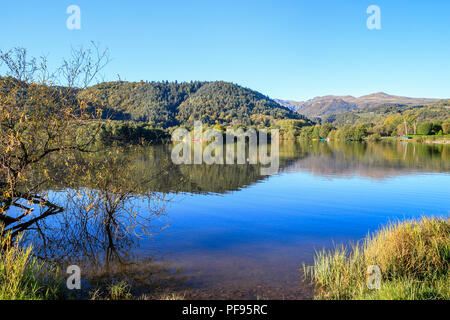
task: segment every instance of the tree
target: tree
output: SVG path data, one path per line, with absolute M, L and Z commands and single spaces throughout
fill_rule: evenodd
M 432 133 L 433 125 L 431 122 L 422 122 L 424 123 L 420 123 L 417 127 L 417 133 L 421 135 L 429 135 Z
M 403 120 L 401 116 L 402 115 L 391 115 L 393 116 L 388 116 L 384 121 L 384 125 L 386 128 L 386 130 L 390 135 L 395 134 L 396 134 L 396 130 Z
M 434 121 L 432 125 L 432 132 L 433 134 L 437 134 L 443 130 L 442 125 L 442 121 Z
M 442 125 L 443 133 L 446 134 L 450 134 L 450 122 L 448 123 L 443 123 Z
M 414 133 L 414 128 L 408 124 L 407 123 L 405 127 L 405 123 L 400 123 L 402 124 L 399 124 L 396 130 L 397 135 L 401 136 L 411 134 L 413 131 Z
M 320 139 L 320 125 L 316 125 L 315 127 L 314 125 L 314 128 L 312 132 L 312 138 L 315 139 Z
M 361 124 L 352 129 L 352 139 L 356 141 L 362 141 L 368 135 L 367 126 L 366 124 Z
M 326 123 L 322 125 L 321 124 L 319 132 L 320 138 L 326 139 L 327 138 L 329 134 L 334 128 L 331 124 L 327 123 Z
M 95 129 L 89 136 L 76 134 L 84 127 L 92 126 L 90 120 L 101 117 L 101 109 L 93 110 L 84 101 L 77 99 L 76 94 L 80 85 L 85 86 L 95 80 L 108 61 L 108 50 L 100 51 L 98 45 L 92 44 L 92 48 L 73 50 L 71 60 L 64 60 L 63 65 L 52 73 L 48 70 L 46 58 L 28 58 L 27 50 L 23 48 L 16 48 L 6 52 L 0 51 L 0 61 L 6 69 L 5 77 L 0 77 L 0 162 L 0 222 L 5 226 L 14 225 L 4 231 L 11 231 L 15 235 L 40 219 L 62 211 L 61 208 L 49 202 L 45 196 L 37 194 L 39 184 L 30 186 L 27 180 L 32 167 L 37 165 L 44 159 L 54 153 L 62 154 L 69 151 L 89 152 L 96 135 Z M 48 209 L 41 211 L 40 216 L 31 217 L 32 210 L 31 203 Z M 18 208 L 22 213 L 14 217 L 8 216 L 8 211 L 13 207 Z M 30 205 L 23 205 L 23 200 Z

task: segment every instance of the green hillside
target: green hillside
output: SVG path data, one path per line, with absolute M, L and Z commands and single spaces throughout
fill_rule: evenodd
M 102 107 L 105 111 L 105 115 L 112 119 L 142 121 L 152 123 L 156 126 L 165 128 L 182 124 L 190 124 L 195 120 L 200 120 L 209 125 L 220 124 L 226 125 L 235 124 L 249 125 L 260 124 L 262 120 L 291 119 L 304 119 L 304 117 L 282 106 L 262 94 L 235 84 L 224 82 L 191 82 L 187 83 L 151 82 L 114 82 L 102 83 L 79 92 L 77 96 L 95 107 Z

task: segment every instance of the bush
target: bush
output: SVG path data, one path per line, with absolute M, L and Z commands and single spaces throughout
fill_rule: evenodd
M 432 133 L 433 125 L 431 122 L 422 122 L 424 123 L 420 123 L 417 127 L 417 134 L 424 135 L 429 135 Z
M 443 133 L 446 134 L 450 134 L 450 123 L 443 123 L 442 125 Z
M 377 142 L 381 141 L 381 137 L 378 133 L 374 133 L 376 134 L 373 134 L 368 137 L 368 141 L 371 142 Z
M 439 134 L 440 131 L 442 131 L 442 121 L 435 121 L 434 123 L 433 121 L 432 134 Z

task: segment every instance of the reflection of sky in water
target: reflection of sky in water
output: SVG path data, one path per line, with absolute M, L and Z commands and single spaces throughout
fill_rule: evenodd
M 324 178 L 301 172 L 277 175 L 240 191 L 219 195 L 177 195 L 167 208 L 170 223 L 170 227 L 162 233 L 156 236 L 156 240 L 172 251 L 199 250 L 232 250 L 234 246 L 250 245 L 263 242 L 284 244 L 292 242 L 349 239 L 358 239 L 365 236 L 369 230 L 375 231 L 379 226 L 391 220 L 415 217 L 422 215 L 444 215 L 450 212 L 450 174 L 426 174 L 401 176 L 380 180 L 354 177 L 348 178 Z
M 191 273 L 191 283 L 200 287 L 217 288 L 223 286 L 252 288 L 257 285 L 280 286 L 283 294 L 295 292 L 299 287 L 299 268 L 304 263 L 311 263 L 314 251 L 348 241 L 357 241 L 387 222 L 424 215 L 445 215 L 450 213 L 450 174 L 429 174 L 405 175 L 381 180 L 356 177 L 329 178 L 302 172 L 278 174 L 242 190 L 222 195 L 176 195 L 167 208 L 170 227 L 150 240 L 144 241 L 141 249 L 150 248 L 161 250 Z M 293 295 L 305 295 L 297 292 Z
M 357 241 L 387 222 L 424 215 L 450 215 L 450 176 L 449 171 L 448 148 L 438 153 L 436 148 L 427 146 L 369 145 L 350 144 L 341 146 L 348 149 L 327 149 L 329 145 L 321 144 L 318 150 L 294 148 L 289 152 L 290 157 L 283 160 L 280 174 L 268 177 L 261 177 L 248 167 L 230 166 L 226 167 L 178 166 L 169 170 L 168 176 L 163 176 L 155 186 L 156 191 L 169 190 L 194 191 L 203 193 L 169 193 L 166 209 L 169 227 L 156 232 L 152 237 L 137 240 L 138 246 L 131 245 L 124 250 L 133 252 L 141 257 L 150 256 L 167 259 L 174 262 L 174 266 L 182 266 L 189 277 L 191 286 L 214 293 L 213 297 L 236 298 L 235 290 L 248 290 L 252 294 L 245 296 L 255 298 L 253 289 L 258 286 L 266 286 L 275 291 L 273 297 L 312 297 L 299 283 L 300 274 L 297 269 L 304 263 L 310 264 L 315 250 L 350 241 Z M 142 161 L 136 175 L 144 174 L 141 170 L 158 167 L 153 158 L 149 157 Z M 138 198 L 131 205 L 145 216 L 148 211 L 147 203 Z M 66 194 L 50 192 L 51 199 L 64 203 Z M 61 217 L 53 216 L 45 221 L 50 226 Z M 160 221 L 152 221 L 156 227 L 166 226 L 165 218 Z M 225 287 L 229 287 L 229 295 L 215 295 Z M 161 147 L 147 150 L 159 151 Z M 224 193 L 206 193 L 211 191 Z

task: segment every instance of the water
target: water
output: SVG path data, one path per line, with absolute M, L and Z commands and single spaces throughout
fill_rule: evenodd
M 143 291 L 151 287 L 183 291 L 189 298 L 252 298 L 307 299 L 313 297 L 310 285 L 302 281 L 301 266 L 312 263 L 314 251 L 359 240 L 388 222 L 431 215 L 440 216 L 450 214 L 450 146 L 396 143 L 365 144 L 361 143 L 322 143 L 285 143 L 280 146 L 280 172 L 271 176 L 261 176 L 257 165 L 192 165 L 176 166 L 170 163 L 170 146 L 160 146 L 145 148 L 136 153 L 126 154 L 126 181 L 136 181 L 142 190 L 156 192 L 153 197 L 164 196 L 165 202 L 151 202 L 153 206 L 161 205 L 164 215 L 152 217 L 153 231 L 138 238 L 131 232 L 124 231 L 134 223 L 149 222 L 142 218 L 130 219 L 129 215 L 120 215 L 118 226 L 108 231 L 86 218 L 86 223 L 70 232 L 66 230 L 68 218 L 53 217 L 48 226 L 63 225 L 57 252 L 72 259 L 83 257 L 86 264 L 102 270 L 102 276 L 127 276 L 140 283 Z M 148 211 L 148 202 L 139 196 L 132 196 L 122 209 L 138 212 L 145 218 Z M 54 190 L 63 203 L 64 184 Z M 96 189 L 86 180 L 77 181 L 78 186 Z M 116 240 L 106 240 L 110 234 L 121 234 Z M 42 246 L 43 255 L 51 247 L 48 243 Z M 120 172 L 113 171 L 115 181 L 119 181 Z M 132 268 L 126 266 L 129 261 L 134 263 Z M 43 244 L 39 237 L 34 242 Z

